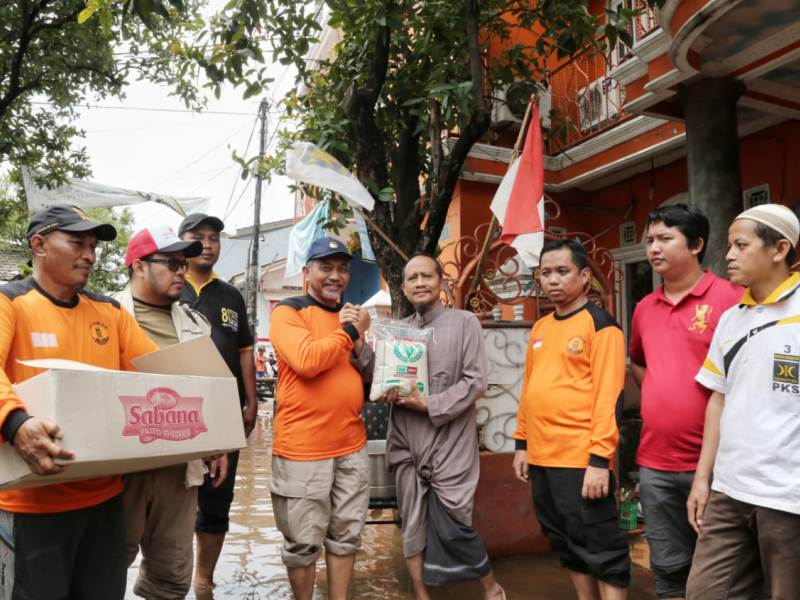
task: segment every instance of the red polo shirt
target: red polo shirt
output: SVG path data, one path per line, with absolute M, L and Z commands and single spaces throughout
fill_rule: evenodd
M 701 450 L 705 412 L 709 391 L 696 382 L 694 378 L 707 355 L 714 331 L 723 312 L 740 301 L 744 292 L 742 288 L 707 271 L 695 287 L 675 305 L 666 298 L 662 286 L 644 298 L 636 305 L 633 316 L 629 352 L 631 361 L 647 368 L 641 391 L 641 413 L 643 425 L 637 457 L 638 464 L 653 469 L 676 472 L 695 471 Z

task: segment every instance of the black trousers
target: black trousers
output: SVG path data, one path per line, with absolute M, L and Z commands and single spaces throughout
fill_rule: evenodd
M 530 466 L 529 471 L 534 507 L 543 532 L 547 536 L 553 550 L 558 553 L 562 566 L 573 571 L 590 575 L 597 579 L 618 587 L 628 587 L 630 579 L 630 564 L 628 543 L 619 528 L 615 496 L 615 485 L 613 472 L 610 477 L 609 494 L 606 498 L 594 500 L 583 499 L 581 494 L 585 469 L 557 468 Z
M 0 554 L 2 565 L 2 584 L 7 594 L 12 600 L 123 600 L 125 593 L 127 569 L 124 516 L 121 494 L 96 506 L 66 512 L 42 514 L 3 513 L 3 521 L 13 533 L 11 541 L 4 538 Z M 13 550 L 7 543 L 13 543 Z
M 226 533 L 229 528 L 229 517 L 230 509 L 234 496 L 234 489 L 239 457 L 239 450 L 228 453 L 228 471 L 226 479 L 218 488 L 214 488 L 210 477 L 206 475 L 204 482 L 198 489 L 198 506 L 195 531 L 203 533 Z

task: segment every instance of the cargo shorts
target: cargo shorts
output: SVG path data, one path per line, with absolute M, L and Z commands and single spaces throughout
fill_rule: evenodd
M 276 524 L 284 539 L 281 555 L 285 565 L 290 568 L 304 567 L 315 563 L 324 545 L 326 551 L 338 556 L 348 556 L 356 553 L 360 547 L 361 535 L 365 523 L 369 501 L 369 458 L 365 447 L 356 452 L 345 456 L 315 461 L 296 461 L 277 456 L 272 456 L 272 475 L 270 489 Z

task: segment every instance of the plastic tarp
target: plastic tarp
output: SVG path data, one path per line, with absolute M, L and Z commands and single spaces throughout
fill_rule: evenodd
M 183 216 L 193 212 L 207 212 L 210 200 L 204 197 L 179 197 L 125 189 L 77 179 L 69 178 L 65 185 L 51 189 L 38 185 L 35 180 L 35 174 L 26 168 L 22 168 L 23 183 L 29 209 L 33 212 L 54 204 L 68 204 L 83 208 L 92 208 L 130 205 L 152 201 L 168 206 Z

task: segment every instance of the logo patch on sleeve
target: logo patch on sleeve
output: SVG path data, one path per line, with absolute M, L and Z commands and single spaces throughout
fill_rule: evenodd
M 800 356 L 784 354 L 774 354 L 773 371 L 773 382 L 787 384 L 800 384 Z

